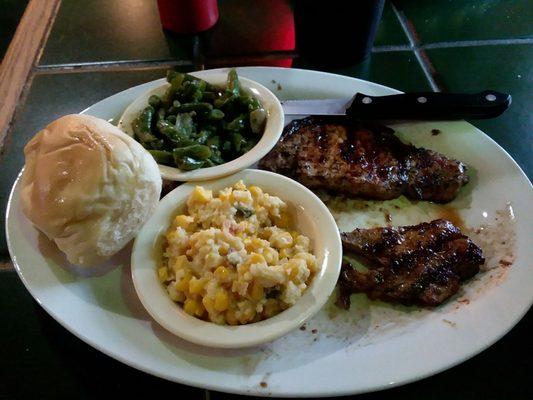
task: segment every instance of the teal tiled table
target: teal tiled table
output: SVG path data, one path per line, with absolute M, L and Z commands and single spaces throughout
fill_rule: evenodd
M 276 29 L 270 5 L 263 2 L 261 12 L 249 9 L 255 4 L 248 0 L 219 0 L 222 24 L 206 34 L 178 37 L 161 31 L 155 0 L 63 0 L 61 7 L 37 68 L 33 72 L 31 85 L 18 109 L 0 158 L 1 175 L 0 204 L 4 210 L 10 186 L 23 164 L 22 149 L 27 140 L 39 129 L 58 116 L 79 111 L 91 104 L 120 90 L 159 77 L 166 68 L 176 66 L 188 70 L 228 65 L 275 65 L 280 59 L 293 67 L 322 70 L 370 80 L 406 91 L 430 90 L 455 91 L 477 91 L 489 88 L 511 93 L 514 105 L 498 119 L 474 122 L 514 157 L 530 178 L 533 173 L 532 153 L 533 137 L 532 129 L 533 33 L 531 1 L 401 0 L 387 2 L 371 56 L 362 63 L 331 69 L 308 62 L 293 48 L 261 47 L 256 39 L 264 37 L 265 29 Z M 224 399 L 239 397 L 174 384 L 147 375 L 121 364 L 94 350 L 62 328 L 31 299 L 9 263 L 3 230 L 0 243 L 0 311 L 3 317 L 3 327 L 0 331 L 0 347 L 4 350 L 0 359 L 0 399 L 97 398 L 113 392 L 126 396 L 149 396 L 170 394 L 174 397 Z M 533 398 L 533 392 L 529 383 L 532 366 L 530 336 L 531 312 L 510 333 L 492 347 L 463 364 L 423 381 L 379 393 L 353 397 L 358 399 L 469 398 L 520 399 Z M 251 26 L 256 26 L 256 32 L 241 30 Z M 246 45 L 238 45 L 242 38 L 248 39 Z M 245 24 L 241 23 L 243 18 L 252 18 Z M 290 10 L 289 3 L 279 6 Z

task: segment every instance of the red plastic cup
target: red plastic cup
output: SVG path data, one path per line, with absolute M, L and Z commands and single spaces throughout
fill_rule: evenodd
M 212 27 L 217 21 L 219 16 L 217 0 L 157 0 L 161 22 L 164 29 L 177 33 L 188 34 L 196 33 L 204 31 Z

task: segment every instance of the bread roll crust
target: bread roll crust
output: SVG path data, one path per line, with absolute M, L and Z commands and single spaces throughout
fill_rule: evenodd
M 99 264 L 124 247 L 135 235 L 153 211 L 158 202 L 162 183 L 156 162 L 136 141 L 108 122 L 92 116 L 75 114 L 62 117 L 48 125 L 30 140 L 24 150 L 26 163 L 22 178 L 22 189 L 21 193 L 22 209 L 27 218 L 65 253 L 70 263 L 87 266 Z

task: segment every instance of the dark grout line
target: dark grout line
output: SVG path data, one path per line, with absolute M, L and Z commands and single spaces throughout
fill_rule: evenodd
M 414 53 L 417 60 L 425 76 L 433 91 L 438 92 L 442 91 L 442 87 L 438 83 L 436 77 L 436 71 L 429 60 L 424 50 L 420 46 L 420 40 L 414 28 L 403 12 L 397 8 L 395 4 L 391 3 L 392 8 L 410 43 L 410 48 Z
M 407 51 L 412 51 L 412 48 L 408 45 L 383 45 L 381 46 L 374 46 L 372 49 L 372 53 L 392 52 Z
M 35 74 L 66 73 L 86 72 L 108 70 L 131 70 L 135 69 L 139 70 L 146 69 L 155 69 L 174 66 L 193 67 L 196 65 L 190 60 L 179 60 L 166 59 L 162 60 L 153 60 L 147 61 L 143 60 L 125 61 L 93 62 L 95 63 L 78 63 L 56 64 L 40 65 L 35 68 Z
M 486 46 L 503 45 L 532 44 L 533 44 L 533 38 L 524 38 L 522 39 L 502 39 L 480 40 L 467 40 L 463 41 L 441 42 L 423 44 L 417 47 L 423 49 L 437 49 L 441 48 L 464 47 Z

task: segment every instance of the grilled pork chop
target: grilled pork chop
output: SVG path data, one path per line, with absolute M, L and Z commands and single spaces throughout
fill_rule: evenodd
M 344 263 L 338 283 L 340 294 L 337 304 L 343 308 L 349 308 L 349 295 L 353 293 L 366 292 L 369 298 L 406 304 L 417 304 L 431 306 L 439 305 L 458 291 L 461 282 L 477 274 L 484 261 L 482 250 L 449 221 L 439 219 L 428 223 L 422 223 L 418 225 L 393 228 L 356 229 L 351 232 L 341 234 L 343 249 L 362 256 L 371 262 L 368 272 L 361 272 Z
M 304 119 L 292 121 L 285 129 L 279 142 L 259 164 L 260 168 L 280 173 L 293 178 L 299 181 L 310 188 L 320 188 L 352 196 L 381 200 L 396 198 L 402 194 L 412 199 L 433 201 L 441 203 L 453 200 L 462 186 L 468 182 L 466 168 L 461 162 L 453 160 L 433 151 L 402 143 L 394 134 L 391 128 L 334 117 L 309 117 Z

